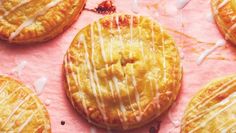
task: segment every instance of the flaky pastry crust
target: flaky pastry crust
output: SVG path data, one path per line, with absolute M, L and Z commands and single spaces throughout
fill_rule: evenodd
M 74 108 L 90 122 L 100 127 L 119 130 L 126 130 L 136 128 L 144 125 L 156 118 L 170 107 L 176 98 L 180 88 L 182 73 L 179 54 L 174 42 L 170 36 L 166 33 L 162 27 L 152 20 L 146 17 L 121 14 L 115 14 L 105 17 L 83 28 L 77 35 L 73 41 L 65 57 L 64 62 L 65 72 L 67 85 L 66 90 L 68 96 Z
M 223 35 L 224 35 L 225 39 L 230 41 L 234 44 L 236 45 L 236 0 L 211 0 L 211 5 L 213 14 L 216 22 L 219 28 L 219 29 Z
M 13 0 L 0 0 L 0 39 L 5 40 L 12 43 L 23 44 L 33 43 L 38 42 L 43 42 L 49 40 L 53 38 L 68 28 L 76 19 L 79 15 L 83 8 L 85 4 L 86 0 Z
M 45 107 L 41 102 L 34 92 L 33 92 L 27 87 L 22 83 L 9 77 L 0 75 L 0 131 L 3 132 L 11 132 L 30 133 L 28 132 L 35 133 L 50 133 L 51 131 L 50 121 L 48 113 Z
M 236 131 L 236 79 L 236 75 L 232 75 L 230 76 L 229 76 L 217 79 L 211 82 L 203 88 L 200 92 L 196 94 L 190 102 L 185 112 L 185 114 L 182 121 L 181 129 L 181 133 L 235 133 Z

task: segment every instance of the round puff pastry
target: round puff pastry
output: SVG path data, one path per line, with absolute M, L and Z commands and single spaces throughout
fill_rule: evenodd
M 53 38 L 70 26 L 76 19 L 80 13 L 84 6 L 86 0 L 27 0 L 0 0 L 0 39 L 8 41 L 12 43 L 30 43 L 41 42 L 49 40 Z
M 121 14 L 115 14 L 105 17 L 83 28 L 77 35 L 73 41 L 65 57 L 64 62 L 67 86 L 66 91 L 69 98 L 74 108 L 90 122 L 100 127 L 119 130 L 126 130 L 139 127 L 153 120 L 169 108 L 176 98 L 180 88 L 182 73 L 179 54 L 173 40 L 158 24 L 146 17 Z
M 218 26 L 220 30 L 223 34 L 225 37 L 225 39 L 230 41 L 234 44 L 236 45 L 236 0 L 211 0 L 212 11 L 214 15 L 214 17 Z
M 184 133 L 235 133 L 236 131 L 236 75 L 231 75 L 233 76 L 230 76 L 214 80 L 204 87 L 190 102 L 185 112 L 184 119 L 183 117 L 181 128 L 181 132 Z
M 0 131 L 3 132 L 14 132 L 27 133 L 31 132 L 40 133 L 50 133 L 51 131 L 50 122 L 48 113 L 46 109 L 37 96 L 27 87 L 24 84 L 9 77 L 3 76 L 0 75 Z

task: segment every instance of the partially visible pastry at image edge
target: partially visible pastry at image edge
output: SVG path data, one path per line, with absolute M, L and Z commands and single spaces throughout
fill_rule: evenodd
M 7 41 L 14 44 L 23 44 L 43 42 L 52 39 L 64 31 L 76 20 L 83 8 L 85 4 L 86 0 L 28 0 L 0 0 L 0 39 Z
M 220 31 L 224 35 L 225 39 L 230 41 L 234 44 L 236 45 L 236 0 L 211 0 L 212 11 L 216 22 Z
M 181 133 L 235 133 L 236 131 L 236 75 L 233 75 L 221 78 L 212 81 L 207 85 L 199 92 L 196 94 L 190 102 L 185 112 L 182 122 L 181 129 Z
M 45 107 L 41 102 L 34 92 L 33 92 L 27 87 L 22 83 L 9 77 L 0 75 L 0 130 L 1 132 L 5 132 L 32 133 L 51 133 L 51 129 L 49 116 L 47 111 Z
M 68 50 L 64 60 L 65 72 L 67 85 L 66 92 L 70 101 L 75 109 L 85 118 L 91 123 L 103 128 L 114 130 L 127 130 L 140 127 L 156 119 L 167 110 L 176 99 L 181 86 L 182 70 L 179 54 L 174 41 L 159 24 L 147 17 L 122 14 L 114 14 L 105 17 L 97 21 L 92 23 L 84 28 L 77 34 Z

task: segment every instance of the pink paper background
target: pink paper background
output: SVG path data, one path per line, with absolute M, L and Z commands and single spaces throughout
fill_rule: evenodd
M 64 89 L 64 81 L 62 68 L 63 58 L 66 51 L 75 35 L 81 28 L 103 16 L 84 10 L 81 15 L 75 24 L 74 24 L 66 31 L 55 39 L 45 43 L 28 46 L 12 46 L 4 42 L 0 42 L 0 73 L 5 74 L 9 74 L 20 62 L 24 60 L 28 62 L 21 75 L 21 76 L 17 78 L 33 88 L 33 82 L 43 76 L 47 77 L 48 81 L 43 92 L 39 97 L 43 102 L 47 99 L 51 99 L 51 104 L 47 108 L 51 117 L 52 131 L 56 133 L 88 133 L 92 131 L 99 132 L 105 132 L 106 130 L 96 128 L 89 124 L 75 112 L 66 97 Z M 235 54 L 236 48 L 229 43 L 224 47 L 218 49 L 205 60 L 201 65 L 197 65 L 196 61 L 201 52 L 213 46 L 205 43 L 198 43 L 194 40 L 173 32 L 167 31 L 174 36 L 181 53 L 184 57 L 182 61 L 184 71 L 183 76 L 183 83 L 181 92 L 178 99 L 174 105 L 170 110 L 171 119 L 168 117 L 168 113 L 163 116 L 159 133 L 179 133 L 179 127 L 174 125 L 171 120 L 181 120 L 183 112 L 186 107 L 186 105 L 191 98 L 201 87 L 214 78 L 234 73 L 236 70 Z M 184 33 L 205 42 L 215 42 L 222 38 L 214 22 L 209 21 L 210 5 L 208 0 L 193 0 L 181 11 L 175 12 L 174 8 L 176 0 L 140 0 L 140 13 L 152 17 L 164 26 Z M 126 0 L 117 0 L 116 4 L 118 12 L 132 13 L 131 9 L 132 1 Z M 158 124 L 154 122 L 142 128 L 130 132 L 134 133 L 136 132 L 147 133 L 150 127 Z M 92 8 L 102 0 L 88 0 L 86 8 Z M 63 119 L 66 123 L 63 127 L 60 123 Z M 157 3 L 160 3 L 158 10 L 154 8 Z

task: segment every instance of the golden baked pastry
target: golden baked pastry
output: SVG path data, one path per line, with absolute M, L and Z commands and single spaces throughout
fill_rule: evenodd
M 76 19 L 80 13 L 84 6 L 86 0 L 72 0 L 74 1 L 68 0 L 0 0 L 0 39 L 8 41 L 12 43 L 28 43 L 41 42 L 49 40 L 53 38 L 70 26 Z
M 180 88 L 182 73 L 179 54 L 173 40 L 157 23 L 146 17 L 121 14 L 114 14 L 106 17 L 83 28 L 77 35 L 73 41 L 65 57 L 64 62 L 67 86 L 66 91 L 69 98 L 74 108 L 90 122 L 100 127 L 119 130 L 126 130 L 139 127 L 153 120 L 169 108 L 176 98 Z
M 6 132 L 31 133 L 35 132 L 36 133 L 50 133 L 51 131 L 49 116 L 47 111 L 35 93 L 34 93 L 27 87 L 24 84 L 9 77 L 4 76 L 0 76 L 0 132 Z
M 236 131 L 236 79 L 236 75 L 232 75 L 223 78 L 217 79 L 211 82 L 203 88 L 200 92 L 196 94 L 190 102 L 185 112 L 185 113 L 184 117 L 182 121 L 181 132 L 184 133 L 235 133 Z
M 225 37 L 225 39 L 230 41 L 234 44 L 236 45 L 236 0 L 211 0 L 212 11 L 217 24 L 220 30 Z

